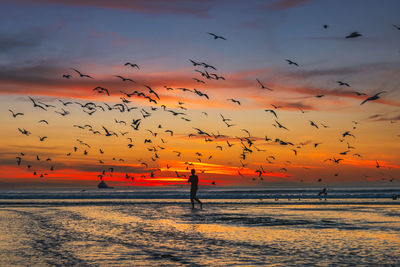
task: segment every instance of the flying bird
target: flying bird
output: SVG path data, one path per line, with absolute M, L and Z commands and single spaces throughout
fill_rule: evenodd
M 37 104 L 35 100 L 30 97 L 29 98 L 33 103 L 34 107 L 37 107 L 42 109 L 46 111 L 48 110 L 46 108 L 42 106 Z
M 278 127 L 281 128 L 288 130 L 288 128 L 287 128 L 281 124 L 276 120 L 274 121 L 276 122 Z
M 379 92 L 374 95 L 370 97 L 369 97 L 363 101 L 360 105 L 362 105 L 367 102 L 370 101 L 376 100 L 380 98 L 380 94 L 385 93 L 386 93 L 386 91 L 383 91 Z
M 311 126 L 315 127 L 315 128 L 319 129 L 319 128 L 313 121 L 309 120 Z
M 132 68 L 137 67 L 135 68 L 140 69 L 138 65 L 137 64 L 133 64 L 129 62 L 128 62 L 123 65 L 125 66 L 131 66 Z
M 81 78 L 84 77 L 93 79 L 94 78 L 88 75 L 84 74 L 83 74 L 79 71 L 73 68 L 70 68 L 80 75 Z
M 299 67 L 298 63 L 295 62 L 291 60 L 287 59 L 285 60 L 287 61 L 289 65 L 294 65 L 298 67 Z
M 227 39 L 222 36 L 217 35 L 213 33 L 208 32 L 208 34 L 214 37 L 214 39 L 220 39 L 225 40 Z
M 157 99 L 161 100 L 160 99 L 158 95 L 150 86 L 146 85 L 143 85 L 149 89 L 149 93 L 154 94 L 157 98 Z
M 346 36 L 345 38 L 348 38 L 346 39 L 351 38 L 356 38 L 362 36 L 360 33 L 356 32 L 352 32 L 352 33 Z
M 277 118 L 278 118 L 276 112 L 274 110 L 270 109 L 265 109 L 266 112 L 270 112 L 271 113 Z
M 19 113 L 21 112 L 15 113 L 10 109 L 9 110 L 12 114 L 13 118 L 17 118 L 15 117 L 24 115 L 24 113 Z
M 237 104 L 240 105 L 241 105 L 241 102 L 237 100 L 233 99 L 227 99 L 227 100 Z
M 256 80 L 259 84 L 261 87 L 261 89 L 266 89 L 272 91 L 274 90 L 263 85 L 259 79 L 256 79 Z
M 97 86 L 97 87 L 92 90 L 94 91 L 98 91 L 96 92 L 101 93 L 105 92 L 109 97 L 110 95 L 108 89 L 107 89 L 103 87 Z
M 118 76 L 114 76 L 120 78 L 123 82 L 128 81 L 132 81 L 130 82 L 136 83 L 134 80 L 120 76 L 121 75 L 116 75 Z
M 350 87 L 350 85 L 348 83 L 340 81 L 337 81 L 337 83 L 341 86 L 345 86 Z

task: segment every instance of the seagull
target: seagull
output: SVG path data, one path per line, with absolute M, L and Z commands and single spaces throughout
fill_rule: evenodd
M 65 74 L 61 77 L 68 79 L 72 78 L 71 77 L 71 75 L 67 74 Z
M 132 68 L 137 67 L 135 68 L 140 69 L 138 65 L 137 64 L 133 64 L 129 62 L 128 62 L 123 65 L 125 66 L 131 66 Z
M 218 76 L 217 74 L 211 73 L 213 74 L 210 74 L 210 76 L 212 79 L 211 75 L 215 77 L 214 78 L 214 79 L 219 80 L 220 79 L 224 80 L 226 79 L 222 76 Z
M 352 32 L 352 33 L 346 36 L 345 38 L 348 38 L 346 39 L 351 38 L 356 38 L 362 36 L 360 33 L 356 32 Z
M 310 121 L 310 125 L 317 128 L 318 129 L 319 128 L 313 121 L 309 120 Z
M 73 70 L 79 74 L 81 78 L 84 77 L 90 78 L 92 79 L 94 78 L 88 75 L 84 74 L 83 74 L 79 71 L 75 69 L 71 68 Z
M 234 103 L 238 103 L 236 104 L 241 105 L 240 101 L 233 99 L 228 99 L 226 100 L 230 101 Z
M 172 137 L 173 135 L 173 131 L 171 130 L 165 130 L 165 132 L 169 132 Z
M 361 92 L 353 91 L 352 93 L 356 94 L 357 96 L 366 95 L 366 94 Z
M 340 81 L 337 81 L 337 83 L 341 86 L 345 86 L 350 87 L 350 85 L 348 83 Z
M 205 132 L 198 128 L 192 128 L 195 129 L 198 133 L 200 135 L 207 135 L 207 136 L 211 137 L 211 135 Z
M 201 63 L 201 65 L 205 68 L 210 68 L 216 70 L 218 70 L 213 66 L 205 63 Z
M 278 127 L 281 128 L 288 130 L 285 126 L 281 125 L 276 119 L 275 122 L 276 122 Z
M 264 110 L 267 112 L 271 112 L 276 118 L 278 118 L 276 112 L 274 110 L 270 109 L 268 109 Z
M 105 92 L 109 97 L 110 95 L 108 89 L 107 89 L 103 87 L 97 86 L 97 87 L 92 90 L 94 91 L 98 91 L 96 92 L 101 93 Z
M 379 165 L 378 161 L 376 159 L 376 168 L 379 168 L 383 166 Z
M 33 103 L 34 107 L 37 107 L 42 109 L 46 111 L 47 111 L 45 107 L 42 106 L 37 104 L 34 99 L 33 100 L 30 96 L 29 98 Z
M 104 129 L 105 132 L 106 132 L 105 136 L 112 136 L 113 134 L 112 134 L 104 126 L 101 127 Z M 114 133 L 114 134 L 116 134 Z
M 21 134 L 29 136 L 29 135 L 32 133 L 26 130 L 27 129 L 22 129 L 18 128 L 19 132 L 21 132 Z
M 205 82 L 199 79 L 195 78 L 192 79 L 196 81 L 196 82 L 205 84 Z
M 386 91 L 383 91 L 379 92 L 374 95 L 370 97 L 369 97 L 363 101 L 360 105 L 362 105 L 368 101 L 371 101 L 379 99 L 380 97 L 379 95 L 383 93 L 386 93 Z
M 20 113 L 14 113 L 10 108 L 9 111 L 13 114 L 11 115 L 15 118 L 20 115 L 21 115 L 21 116 L 25 114 L 23 113 L 18 112 Z
M 69 114 L 70 114 L 70 112 L 65 110 L 62 108 L 61 108 L 63 112 L 54 111 L 56 112 L 54 113 L 57 113 L 61 115 L 61 116 L 65 116 Z
M 186 177 L 186 175 L 182 174 L 183 175 L 178 175 L 180 174 L 176 171 L 175 170 L 176 175 L 178 178 L 182 177 Z
M 70 105 L 68 104 L 72 104 L 74 103 L 67 101 L 69 102 L 64 102 L 64 101 L 59 99 L 60 102 L 65 106 Z
M 348 136 L 352 136 L 354 138 L 356 137 L 354 135 L 349 132 L 351 131 L 347 131 L 343 133 L 342 136 L 343 137 Z
M 261 87 L 261 89 L 266 89 L 272 91 L 273 91 L 273 89 L 266 87 L 261 83 L 259 79 L 256 79 L 256 80 L 259 84 Z
M 291 60 L 287 59 L 285 60 L 287 61 L 289 65 L 294 65 L 298 67 L 299 66 L 298 63 L 295 62 Z
M 150 86 L 146 85 L 143 85 L 149 89 L 149 93 L 150 93 L 154 94 L 157 98 L 157 99 L 161 100 L 160 99 L 158 95 Z
M 225 40 L 227 39 L 222 36 L 217 35 L 213 33 L 208 32 L 208 34 L 214 37 L 214 39 L 220 39 Z
M 189 59 L 189 60 L 193 65 L 194 66 L 202 66 L 202 63 L 193 61 L 194 60 Z
M 132 81 L 130 82 L 136 83 L 134 80 L 120 76 L 118 75 L 119 76 L 114 76 L 120 78 L 123 82 L 128 81 Z
M 209 96 L 206 94 L 201 92 L 201 91 L 194 89 L 195 94 L 198 94 L 196 95 L 207 97 L 205 98 L 209 99 Z

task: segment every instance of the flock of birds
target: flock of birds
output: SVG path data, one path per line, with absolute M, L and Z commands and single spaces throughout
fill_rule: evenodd
M 271 144 L 277 145 L 292 152 L 293 157 L 297 157 L 304 146 L 311 145 L 316 149 L 321 143 L 311 143 L 294 142 L 266 136 L 264 138 L 254 137 L 248 129 L 241 129 L 243 137 L 233 137 L 192 126 L 192 120 L 188 113 L 188 109 L 183 101 L 179 100 L 177 107 L 172 108 L 163 103 L 162 96 L 171 91 L 179 91 L 208 100 L 212 100 L 208 94 L 197 89 L 180 87 L 174 88 L 166 86 L 162 89 L 156 89 L 146 84 L 140 85 L 133 79 L 119 75 L 115 75 L 125 85 L 134 85 L 140 89 L 130 92 L 119 90 L 120 102 L 105 102 L 101 103 L 93 101 L 83 102 L 59 99 L 55 102 L 43 101 L 37 98 L 28 97 L 35 111 L 40 110 L 47 112 L 53 112 L 61 117 L 65 117 L 71 114 L 71 107 L 78 107 L 91 118 L 95 113 L 108 112 L 115 114 L 131 114 L 131 121 L 114 118 L 115 128 L 110 126 L 87 124 L 82 125 L 76 124 L 70 126 L 81 130 L 83 135 L 87 138 L 89 134 L 109 138 L 116 138 L 124 140 L 127 149 L 133 151 L 138 146 L 144 146 L 150 155 L 147 161 L 139 159 L 137 164 L 141 166 L 141 174 L 134 174 L 118 170 L 119 166 L 129 165 L 125 159 L 109 155 L 110 163 L 106 164 L 105 157 L 107 153 L 101 147 L 95 149 L 89 142 L 81 141 L 82 137 L 76 138 L 70 151 L 66 152 L 64 157 L 70 157 L 75 155 L 81 157 L 90 153 L 99 156 L 97 177 L 102 180 L 108 176 L 116 175 L 123 176 L 128 182 L 134 182 L 137 175 L 143 178 L 153 178 L 157 176 L 157 172 L 165 171 L 173 174 L 179 178 L 185 178 L 187 173 L 168 164 L 161 166 L 158 162 L 164 150 L 174 154 L 178 161 L 184 153 L 175 148 L 168 147 L 168 141 L 176 136 L 175 130 L 165 128 L 164 123 L 167 119 L 162 122 L 154 122 L 152 117 L 155 112 L 162 112 L 191 125 L 192 133 L 188 134 L 187 138 L 189 144 L 191 138 L 201 138 L 207 146 L 207 151 L 211 151 L 210 155 L 204 155 L 204 152 L 197 152 L 193 155 L 185 155 L 193 158 L 184 162 L 187 171 L 196 166 L 196 162 L 206 162 L 213 159 L 212 151 L 227 151 L 234 146 L 239 147 L 237 173 L 241 177 L 248 177 L 254 181 L 264 180 L 265 176 L 273 176 L 275 172 L 266 170 L 263 164 L 256 168 L 248 168 L 252 163 L 247 161 L 250 155 L 258 153 L 263 155 L 266 164 L 272 166 L 279 161 L 279 155 L 271 155 L 259 146 Z M 45 177 L 56 170 L 55 165 L 51 158 L 46 156 L 32 155 L 31 159 L 27 159 L 27 153 L 21 152 L 16 156 L 17 164 L 31 170 L 34 176 Z M 359 123 L 353 120 L 353 128 L 338 134 L 339 143 L 346 145 L 344 151 L 323 161 L 326 163 L 339 164 L 348 156 L 362 158 L 350 142 L 356 139 L 355 132 Z M 205 86 L 209 80 L 222 82 L 227 79 L 220 74 L 215 66 L 207 63 L 189 59 L 189 63 L 194 67 L 194 71 L 198 76 L 191 78 L 200 85 Z M 266 114 L 272 114 L 272 126 L 285 131 L 291 131 L 279 118 L 280 107 L 272 104 L 270 108 L 265 109 Z M 96 80 L 92 76 L 72 67 L 72 74 L 62 74 L 63 79 L 89 79 Z M 387 91 L 382 91 L 370 96 L 362 92 L 352 91 L 362 99 L 360 106 L 368 102 L 377 100 Z M 221 121 L 221 128 L 239 127 L 232 119 L 220 113 L 217 119 Z M 108 97 L 116 94 L 108 88 L 101 86 L 95 86 L 93 92 Z M 274 91 L 257 78 L 254 82 L 254 86 L 266 92 Z M 328 125 L 309 120 L 309 126 L 317 129 L 330 127 Z M 138 144 L 135 135 L 136 131 L 147 134 L 142 144 Z M 274 171 L 288 174 L 288 170 L 293 162 L 285 161 L 286 166 Z M 149 105 L 139 106 L 133 106 L 132 102 L 139 99 L 147 100 Z M 124 66 L 140 71 L 141 67 L 137 63 L 126 62 Z M 225 37 L 212 33 L 208 33 L 215 41 L 228 41 Z M 12 118 L 17 119 L 25 114 L 9 108 Z M 18 131 L 21 135 L 28 136 L 33 135 L 30 130 L 20 127 Z M 226 100 L 239 107 L 243 104 L 239 99 L 227 98 Z M 37 137 L 38 142 L 45 143 L 51 136 L 42 135 Z M 344 37 L 348 39 L 362 37 L 360 33 L 354 32 Z M 291 59 L 286 59 L 287 64 L 297 68 L 302 66 Z M 145 121 L 153 123 L 154 129 L 142 129 Z M 337 81 L 338 85 L 350 88 L 350 83 L 343 81 Z M 49 121 L 42 119 L 37 122 L 41 125 L 49 125 Z M 386 168 L 376 159 L 376 169 Z M 201 116 L 209 117 L 208 112 L 201 112 Z M 321 98 L 325 95 L 319 94 L 314 98 Z M 315 182 L 322 182 L 323 178 L 318 178 Z M 329 25 L 323 25 L 324 29 L 328 29 Z M 215 180 L 209 183 L 216 186 Z M 326 194 L 326 188 L 320 194 Z M 339 176 L 337 171 L 333 176 Z M 107 142 L 114 142 L 108 138 Z M 34 164 L 35 161 L 42 164 Z M 200 170 L 204 173 L 208 170 Z M 300 109 L 302 113 L 307 112 Z M 391 178 L 390 183 L 395 179 Z

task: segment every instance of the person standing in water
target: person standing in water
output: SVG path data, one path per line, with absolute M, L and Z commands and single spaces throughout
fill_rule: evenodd
M 194 200 L 196 200 L 200 205 L 200 209 L 202 209 L 202 203 L 198 198 L 196 195 L 197 194 L 198 186 L 198 181 L 199 179 L 197 175 L 195 175 L 195 170 L 193 169 L 192 168 L 191 173 L 193 175 L 189 176 L 188 183 L 191 183 L 190 200 L 191 200 L 192 208 L 193 210 L 194 208 Z

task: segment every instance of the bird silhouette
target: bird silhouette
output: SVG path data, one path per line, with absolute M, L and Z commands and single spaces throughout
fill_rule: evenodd
M 240 105 L 241 105 L 241 102 L 237 100 L 230 98 L 232 99 L 227 99 L 227 100 L 237 104 Z
M 298 63 L 295 62 L 291 60 L 287 59 L 285 60 L 287 61 L 289 65 L 294 65 L 298 67 L 299 67 Z
M 360 33 L 356 32 L 353 32 L 351 33 L 344 38 L 348 38 L 346 39 L 350 38 L 356 38 L 362 36 Z
M 24 115 L 24 113 L 19 113 L 21 112 L 15 113 L 10 109 L 9 110 L 12 114 L 13 118 L 17 118 L 15 117 Z
M 209 35 L 213 36 L 215 40 L 218 39 L 226 40 L 227 39 L 222 36 L 218 35 L 217 35 L 213 33 L 208 32 Z
M 137 67 L 135 68 L 140 69 L 138 65 L 137 64 L 133 64 L 129 62 L 128 62 L 123 65 L 125 66 L 132 66 L 130 67 L 134 68 Z
M 370 97 L 369 97 L 362 102 L 361 103 L 360 105 L 362 105 L 369 101 L 371 101 L 376 100 L 380 98 L 380 94 L 385 93 L 386 93 L 386 91 L 382 91 L 380 92 L 379 92 L 374 95 Z
M 270 112 L 271 113 L 277 118 L 278 118 L 276 112 L 274 110 L 270 109 L 265 109 L 266 112 Z
M 123 76 L 117 75 L 119 76 L 114 76 L 120 78 L 123 82 L 128 81 L 135 83 L 137 83 L 135 81 L 129 78 L 121 77 Z
M 109 96 L 110 96 L 109 91 L 109 90 L 103 87 L 98 86 L 94 88 L 93 91 L 97 91 L 99 93 L 104 93 L 104 92 Z
M 260 80 L 256 78 L 256 80 L 259 84 L 261 87 L 261 89 L 266 89 L 270 91 L 273 91 L 273 89 L 267 87 L 262 84 Z
M 72 68 L 70 68 L 80 75 L 81 79 L 82 78 L 84 77 L 93 79 L 94 78 L 88 75 L 84 74 L 82 74 L 79 70 Z
M 46 108 L 42 106 L 37 104 L 35 100 L 33 98 L 29 97 L 29 98 L 32 102 L 35 108 L 36 107 L 37 107 L 42 109 L 46 111 L 48 110 Z
M 348 83 L 340 81 L 337 81 L 337 83 L 341 86 L 345 86 L 350 87 L 350 85 Z

